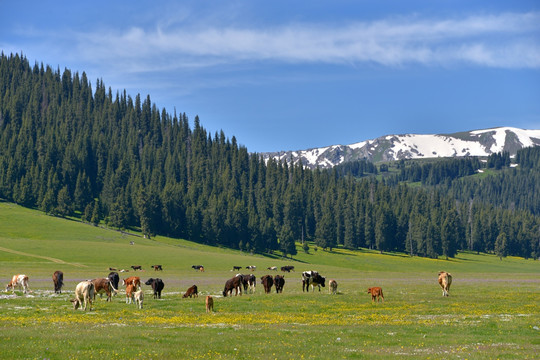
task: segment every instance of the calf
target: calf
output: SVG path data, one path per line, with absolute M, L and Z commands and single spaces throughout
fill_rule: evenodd
M 162 266 L 163 265 L 152 265 L 151 267 L 156 271 L 163 271 Z
M 232 291 L 235 290 L 235 296 L 237 296 L 239 292 L 241 296 L 242 294 L 243 276 L 235 276 L 227 281 L 224 288 L 223 295 L 225 298 L 228 294 L 232 295 Z
M 132 285 L 135 287 L 135 291 L 136 289 L 141 287 L 140 281 L 140 277 L 132 276 L 125 279 L 123 279 L 123 281 L 122 285 L 126 286 L 127 287 L 128 285 Z
M 207 296 L 206 299 L 205 304 L 206 302 L 206 312 L 213 312 L 213 300 L 212 296 Z
M 261 278 L 261 282 L 264 288 L 264 290 L 266 294 L 270 293 L 271 289 L 271 288 L 273 285 L 273 279 L 271 275 L 266 275 L 262 277 Z
M 160 300 L 161 296 L 161 293 L 164 287 L 164 282 L 159 278 L 149 278 L 145 283 L 146 285 L 150 285 L 152 287 L 153 291 L 154 299 L 159 298 Z
M 107 295 L 106 301 L 111 301 L 111 297 L 113 292 L 117 292 L 117 291 L 112 285 L 109 279 L 110 278 L 97 278 L 90 281 L 94 284 L 94 294 L 93 299 L 95 300 L 96 295 L 99 294 L 101 299 L 102 298 L 102 294 L 104 291 Z
M 61 271 L 55 271 L 52 277 L 54 285 L 54 289 L 55 293 L 60 294 L 63 286 L 63 272 Z
M 311 286 L 313 291 L 314 290 L 314 286 L 318 286 L 320 292 L 321 291 L 321 286 L 325 288 L 325 277 L 322 276 L 315 271 L 304 271 L 302 274 L 302 278 L 303 290 L 309 292 L 309 286 Z
M 186 292 L 183 296 L 183 298 L 192 297 L 198 297 L 198 289 L 196 285 L 192 285 L 194 286 L 189 287 Z
M 382 288 L 378 287 L 372 287 L 368 289 L 368 293 L 371 294 L 372 298 L 373 303 L 377 297 L 377 301 L 380 302 L 380 299 L 381 297 L 384 303 L 384 298 Z
M 449 296 L 449 292 L 450 286 L 452 282 L 452 275 L 449 273 L 445 271 L 440 271 L 439 273 L 438 282 L 442 289 L 442 295 L 445 296 Z
M 28 276 L 27 276 L 23 274 L 19 274 L 17 275 L 13 275 L 11 281 L 7 284 L 6 288 L 6 292 L 7 291 L 11 289 L 14 294 L 15 291 L 15 287 L 18 287 L 23 290 L 23 293 L 27 293 L 29 291 L 28 280 L 29 280 Z
M 331 294 L 335 294 L 337 293 L 337 289 L 338 285 L 336 281 L 337 280 L 331 279 L 329 282 L 329 291 Z
M 271 267 L 266 268 L 269 270 L 276 271 L 277 271 L 277 266 L 273 266 Z
M 92 300 L 94 297 L 94 284 L 90 281 L 82 281 L 76 286 L 75 293 L 75 298 L 70 300 L 73 304 L 75 310 L 84 304 L 83 310 L 86 311 L 89 303 L 89 310 L 91 311 L 92 304 Z
M 136 286 L 132 284 L 128 284 L 126 287 L 126 302 L 127 304 L 131 304 L 133 302 L 134 298 L 134 294 L 136 290 Z
M 139 270 L 141 271 L 143 270 L 141 265 L 132 265 L 131 268 L 135 271 Z
M 282 293 L 285 282 L 285 280 L 284 276 L 279 275 L 275 275 L 274 279 L 274 283 L 276 291 L 276 293 Z
M 144 308 L 143 307 L 144 294 L 143 290 L 139 290 L 134 293 L 134 297 L 135 303 L 138 307 L 140 309 Z

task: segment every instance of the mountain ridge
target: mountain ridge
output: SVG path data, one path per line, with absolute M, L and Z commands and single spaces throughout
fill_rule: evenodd
M 513 156 L 519 149 L 532 146 L 540 146 L 540 130 L 531 130 L 512 127 L 498 127 L 492 128 L 460 132 L 449 134 L 412 134 L 386 135 L 373 139 L 347 145 L 334 145 L 304 150 L 271 152 L 261 153 L 265 159 L 272 159 L 296 163 L 300 162 L 308 168 L 329 168 L 346 162 L 364 159 L 375 162 L 426 158 L 471 156 L 489 156 L 490 154 L 507 151 Z

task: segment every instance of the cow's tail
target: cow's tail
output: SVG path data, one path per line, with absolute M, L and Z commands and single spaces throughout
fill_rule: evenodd
M 119 290 L 118 292 L 118 289 L 115 288 L 111 280 L 109 278 L 108 280 L 109 284 L 112 290 L 114 291 L 115 295 L 118 294 Z

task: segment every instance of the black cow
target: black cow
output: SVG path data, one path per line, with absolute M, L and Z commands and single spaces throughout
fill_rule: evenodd
M 141 265 L 132 265 L 131 268 L 135 271 L 139 270 L 141 271 L 143 270 Z
M 164 284 L 161 278 L 150 278 L 144 283 L 147 285 L 151 285 L 152 289 L 153 289 L 154 299 L 159 298 L 160 300 L 161 296 L 161 293 L 164 287 Z
M 261 282 L 264 288 L 265 293 L 270 293 L 271 289 L 271 288 L 273 285 L 273 279 L 271 275 L 266 275 L 262 277 L 261 278 Z
M 276 291 L 276 293 L 282 293 L 284 284 L 285 284 L 285 280 L 284 276 L 279 275 L 275 275 L 274 280 L 274 284 Z
M 55 293 L 61 293 L 61 290 L 63 286 L 63 272 L 61 271 L 55 271 L 52 278 L 53 280 Z
M 321 291 L 320 286 L 325 287 L 325 277 L 322 276 L 315 271 L 305 271 L 302 273 L 302 277 L 303 291 L 309 292 L 309 286 L 311 286 L 313 290 L 314 286 L 318 286 L 319 287 L 319 291 Z
M 111 284 L 114 289 L 118 289 L 119 283 L 120 278 L 118 273 L 116 272 L 110 272 L 108 276 L 108 280 L 109 279 Z M 113 292 L 113 295 L 116 296 L 117 294 L 117 292 Z
M 281 267 L 281 271 L 286 272 L 294 271 L 294 266 L 292 266 L 288 265 L 290 266 L 285 266 Z
M 156 271 L 162 271 L 163 269 L 162 270 L 162 265 L 152 265 L 151 267 Z
M 238 271 L 242 269 L 242 267 L 240 266 L 233 266 L 232 272 L 233 271 Z
M 232 295 L 232 291 L 235 290 L 235 296 L 237 296 L 239 292 L 241 296 L 242 294 L 243 278 L 243 275 L 238 275 L 228 280 L 227 281 L 224 288 L 223 295 L 225 298 L 228 294 Z
M 192 265 L 192 269 L 198 270 L 200 271 L 204 271 L 204 266 L 202 265 Z
M 247 292 L 249 286 L 249 288 L 251 293 L 254 293 L 255 291 L 256 283 L 256 279 L 255 275 L 251 274 L 247 275 L 238 274 L 235 276 L 242 276 L 242 283 L 244 288 L 244 292 Z

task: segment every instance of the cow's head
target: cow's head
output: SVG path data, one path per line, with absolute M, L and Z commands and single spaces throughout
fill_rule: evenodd
M 147 285 L 152 285 L 152 283 L 156 280 L 153 278 L 148 279 L 145 283 Z
M 74 310 L 77 310 L 80 304 L 79 300 L 77 299 L 72 299 L 70 300 L 73 304 Z
M 325 277 L 321 276 L 319 276 L 319 282 L 322 287 L 325 287 Z

